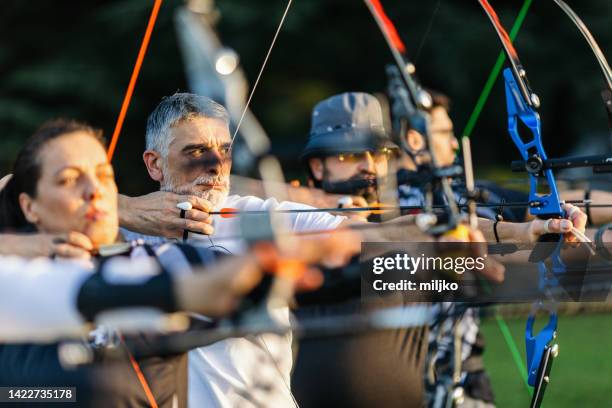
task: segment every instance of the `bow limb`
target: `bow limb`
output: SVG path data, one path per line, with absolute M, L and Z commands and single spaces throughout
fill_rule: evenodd
M 610 130 L 612 131 L 612 71 L 606 57 L 593 36 L 587 27 L 578 15 L 562 0 L 553 0 L 555 2 L 577 27 L 587 42 L 593 52 L 602 72 L 607 88 L 602 91 L 602 96 L 608 116 Z
M 577 14 L 571 9 L 569 5 L 562 0 L 554 0 L 555 2 L 579 29 L 595 56 L 599 64 L 608 89 L 612 91 L 612 71 L 604 54 L 597 42 L 585 24 Z
M 112 160 L 119 138 L 122 128 L 131 100 L 141 68 L 143 64 L 153 30 L 156 23 L 157 17 L 162 4 L 162 0 L 155 0 L 151 13 L 139 51 L 130 79 L 122 104 L 120 111 L 107 152 L 107 156 L 110 163 Z
M 435 150 L 431 148 L 434 144 L 429 129 L 430 118 L 427 110 L 431 108 L 432 104 L 431 96 L 417 83 L 415 76 L 416 67 L 409 60 L 406 55 L 406 47 L 400 38 L 396 28 L 385 12 L 380 0 L 364 0 L 378 27 L 386 40 L 392 55 L 397 69 L 388 71 L 392 82 L 398 85 L 389 87 L 399 106 L 394 114 L 403 117 L 411 126 L 419 131 L 425 138 L 427 150 L 431 158 L 431 162 L 426 167 L 426 171 L 432 175 L 435 182 L 441 190 L 445 198 L 447 209 L 447 221 L 443 224 L 437 223 L 429 228 L 428 232 L 434 235 L 440 235 L 446 233 L 457 233 L 460 226 L 459 213 L 448 177 L 439 175 L 440 164 Z M 429 211 L 433 205 L 433 197 L 434 193 L 433 189 L 426 193 L 427 201 L 426 206 Z M 409 151 L 403 141 L 403 133 L 406 128 L 402 125 L 398 130 L 401 144 L 408 153 Z M 401 81 L 394 80 L 398 75 Z

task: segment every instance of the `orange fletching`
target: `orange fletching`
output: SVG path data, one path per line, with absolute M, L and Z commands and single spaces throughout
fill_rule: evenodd
M 240 212 L 240 210 L 235 208 L 223 208 L 217 213 L 223 218 L 233 218 L 237 216 Z
M 378 208 L 378 210 L 373 210 L 372 209 L 371 214 L 378 214 L 376 215 L 384 214 L 385 212 L 390 210 L 389 206 L 385 205 L 381 203 L 373 203 L 369 206 L 372 208 Z

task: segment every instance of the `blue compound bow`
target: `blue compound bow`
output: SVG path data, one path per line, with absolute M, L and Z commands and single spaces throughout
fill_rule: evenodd
M 542 169 L 541 163 L 547 159 L 541 140 L 540 117 L 536 110 L 537 106 L 537 97 L 531 91 L 526 80 L 525 72 L 521 67 L 518 76 L 523 83 L 523 87 L 519 86 L 512 69 L 507 68 L 504 72 L 504 76 L 508 117 L 508 130 L 511 137 L 529 167 L 538 170 L 529 173 L 530 181 L 529 203 L 530 213 L 543 218 L 557 218 L 565 215 L 559 196 L 554 175 L 552 169 Z M 535 312 L 544 304 L 539 301 L 527 320 L 525 336 L 528 372 L 528 383 L 535 388 L 534 399 L 541 399 L 543 389 L 548 382 L 548 376 L 552 362 L 551 356 L 556 356 L 558 349 L 556 344 L 551 345 L 557 328 L 557 314 L 551 309 L 548 323 L 537 335 L 533 335 L 533 327 L 535 320 Z M 544 294 L 549 289 L 559 286 L 557 276 L 565 271 L 565 267 L 560 256 L 562 238 L 558 238 L 558 243 L 552 255 L 552 270 L 543 262 L 539 262 L 540 282 L 539 288 Z M 519 132 L 519 123 L 525 125 L 531 132 L 532 136 L 531 140 L 524 141 Z M 545 177 L 549 190 L 546 194 L 538 194 L 538 183 L 542 177 Z M 530 104 L 520 89 L 525 89 L 532 99 Z
M 537 111 L 540 104 L 539 98 L 530 88 L 527 76 L 509 36 L 499 20 L 498 16 L 487 0 L 478 0 L 495 28 L 510 62 L 511 67 L 504 70 L 504 74 L 508 119 L 508 131 L 523 159 L 530 179 L 529 210 L 532 215 L 542 218 L 564 218 L 565 214 L 558 192 L 555 178 L 552 170 L 544 165 L 548 159 L 542 143 L 540 117 Z M 538 407 L 541 403 L 546 385 L 549 381 L 549 375 L 553 359 L 558 354 L 558 346 L 552 342 L 556 336 L 558 318 L 553 305 L 549 309 L 549 321 L 541 331 L 534 335 L 533 328 L 536 312 L 545 307 L 543 301 L 537 301 L 526 323 L 525 337 L 527 356 L 528 384 L 535 388 L 530 406 Z M 565 266 L 561 260 L 560 253 L 563 240 L 561 236 L 543 236 L 544 241 L 558 240 L 553 252 L 544 257 L 553 260 L 551 269 L 543 261 L 543 257 L 539 256 L 540 289 L 545 295 L 547 290 L 558 285 L 557 276 L 565 271 Z M 544 178 L 548 189 L 544 194 L 539 191 Z M 524 135 L 519 132 L 519 127 L 526 127 L 531 135 Z M 531 259 L 535 258 L 535 249 Z

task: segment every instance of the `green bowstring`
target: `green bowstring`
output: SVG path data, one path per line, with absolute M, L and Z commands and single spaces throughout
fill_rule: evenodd
M 462 133 L 465 136 L 470 137 L 489 97 L 493 87 L 498 78 L 506 59 L 505 53 L 502 49 L 492 69 L 482 90 L 475 106 Z M 495 318 L 506 343 L 512 355 L 515 364 L 531 396 L 534 390 L 528 385 L 527 369 L 524 364 L 516 343 L 510 332 L 509 328 L 502 316 L 496 313 Z M 525 0 L 512 27 L 509 35 L 511 40 L 514 41 L 524 21 L 533 0 Z
M 504 51 L 501 51 L 480 95 L 474 108 L 469 118 L 462 135 L 470 137 L 485 105 L 490 95 L 492 89 L 503 67 L 506 57 Z M 525 0 L 513 25 L 509 34 L 512 41 L 516 38 L 533 0 Z
M 527 373 L 527 369 L 523 362 L 523 360 L 516 343 L 513 338 L 509 328 L 503 317 L 496 311 L 495 317 L 496 321 L 501 332 L 512 355 L 515 364 L 525 384 L 530 395 L 534 392 L 528 383 Z

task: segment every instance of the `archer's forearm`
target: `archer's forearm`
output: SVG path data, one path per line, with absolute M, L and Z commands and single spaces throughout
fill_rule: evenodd
M 359 230 L 363 238 L 363 242 L 400 242 L 404 241 L 411 242 L 430 242 L 433 237 L 421 231 L 414 223 L 414 215 L 406 215 L 379 224 L 367 223 L 373 227 Z M 363 225 L 364 222 L 356 220 L 348 220 L 344 222 L 352 225 Z
M 20 249 L 21 249 L 28 237 L 26 235 L 10 234 L 0 234 L 0 255 L 24 255 Z
M 593 225 L 599 225 L 612 222 L 612 207 L 590 207 L 587 214 L 590 216 L 590 220 Z M 590 193 L 590 198 L 593 204 L 606 204 L 612 202 L 612 192 L 597 190 L 592 190 Z M 586 198 L 584 190 L 569 190 L 561 193 L 561 198 L 566 201 L 577 200 L 582 200 Z M 586 207 L 582 209 L 585 210 Z
M 131 197 L 120 194 L 118 196 L 118 209 L 119 225 L 129 230 L 136 230 L 136 226 L 134 222 L 134 218 L 132 212 L 130 208 L 130 203 Z
M 520 244 L 529 242 L 529 238 L 527 234 L 527 223 L 516 223 L 499 221 L 497 225 L 497 231 L 500 244 L 501 243 L 507 243 Z M 497 241 L 494 230 L 495 221 L 484 218 L 478 218 L 479 228 L 482 232 L 487 242 L 492 243 L 498 242 Z

